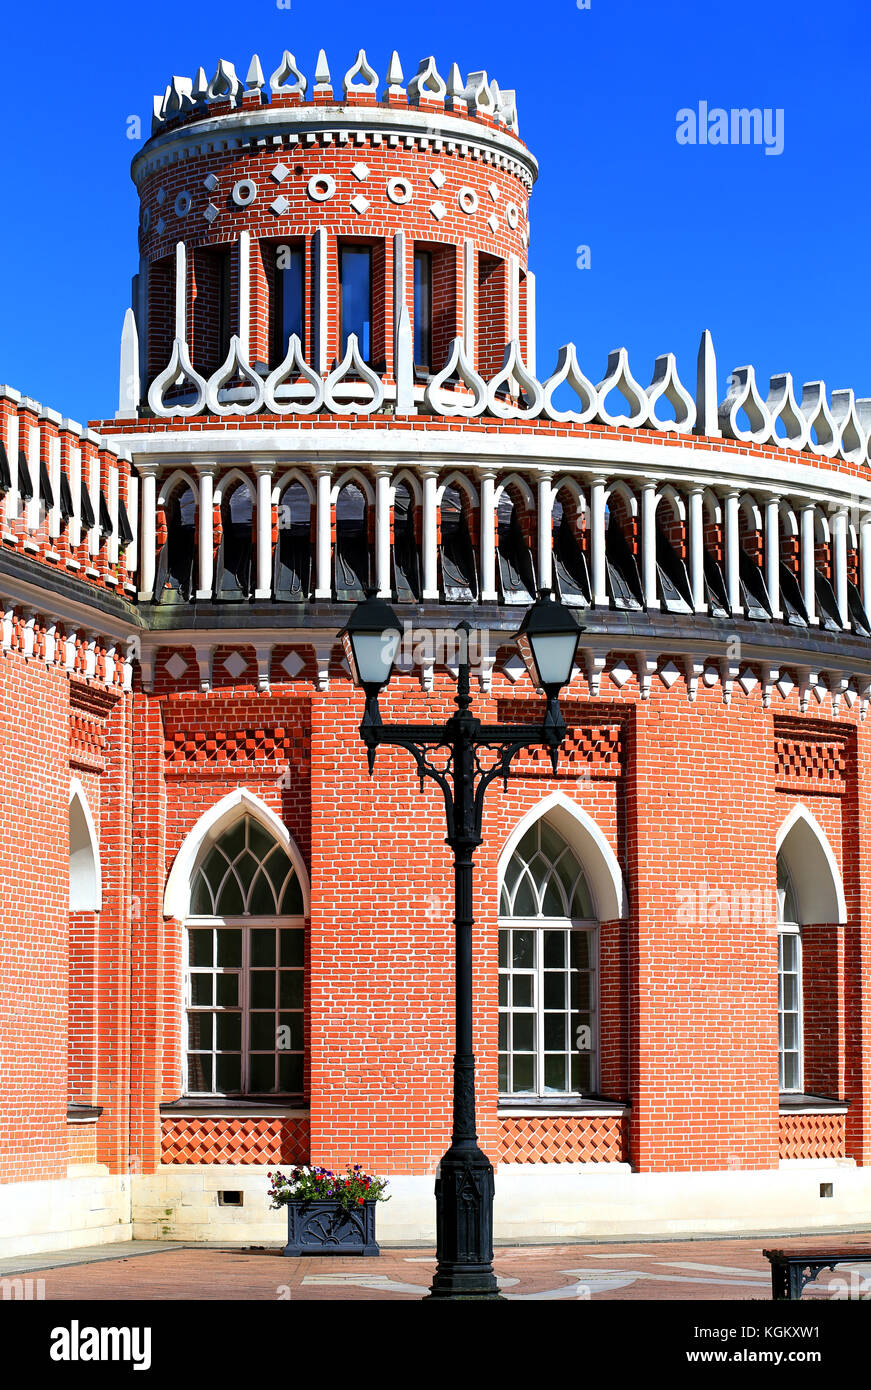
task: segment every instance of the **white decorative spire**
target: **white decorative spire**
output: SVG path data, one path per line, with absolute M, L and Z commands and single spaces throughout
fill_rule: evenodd
M 451 66 L 446 89 L 449 102 L 452 109 L 457 109 L 466 105 L 466 88 L 459 65 L 455 62 Z
M 235 100 L 241 92 L 242 85 L 235 71 L 234 65 L 227 60 L 219 59 L 217 70 L 208 87 L 208 95 L 211 100 L 220 100 L 228 98 Z
M 468 75 L 466 86 L 466 96 L 468 108 L 471 114 L 493 114 L 495 105 L 492 92 L 489 85 L 486 71 L 476 71 Z
M 250 91 L 252 90 L 261 91 L 265 85 L 265 79 L 259 57 L 256 53 L 251 60 L 246 78 L 246 88 Z
M 314 90 L 315 94 L 328 92 L 331 92 L 331 75 L 324 48 L 319 51 L 315 72 L 315 86 Z
M 717 374 L 715 351 L 711 333 L 707 329 L 702 332 L 697 359 L 696 419 L 694 433 L 715 438 L 720 436 L 718 412 Z
M 382 95 L 382 99 L 389 97 L 402 97 L 406 95 L 405 90 L 402 86 L 403 72 L 398 53 L 394 49 L 389 62 L 386 77 L 386 85 Z

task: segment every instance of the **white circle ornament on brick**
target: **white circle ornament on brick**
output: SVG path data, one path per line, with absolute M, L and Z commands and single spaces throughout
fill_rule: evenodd
M 396 205 L 405 205 L 412 201 L 413 193 L 413 185 L 409 180 L 403 177 L 392 177 L 387 182 L 386 189 L 388 198 Z
M 468 186 L 464 186 L 459 189 L 457 196 L 458 202 L 461 209 L 466 215 L 472 215 L 477 212 L 479 205 L 479 199 L 475 190 Z
M 315 202 L 326 202 L 334 196 L 336 191 L 336 182 L 329 174 L 320 173 L 311 177 L 307 185 L 308 196 Z
M 517 205 L 512 202 L 506 205 L 505 212 L 506 222 L 511 230 L 516 230 L 519 223 L 519 212 Z
M 192 201 L 191 194 L 185 190 L 179 193 L 175 201 L 174 208 L 177 217 L 182 218 L 186 216 L 190 210 Z
M 257 184 L 252 180 L 247 178 L 237 181 L 234 185 L 231 196 L 234 203 L 240 207 L 246 207 L 253 203 L 257 195 Z

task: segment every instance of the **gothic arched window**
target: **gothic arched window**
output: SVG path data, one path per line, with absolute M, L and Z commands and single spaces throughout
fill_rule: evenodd
M 298 875 L 285 848 L 251 815 L 238 819 L 202 852 L 192 877 L 190 914 L 186 921 L 187 957 L 188 1091 L 193 1094 L 301 1094 L 303 1089 L 304 1023 L 304 900 Z
M 500 895 L 499 968 L 499 1088 L 501 1095 L 541 1097 L 592 1094 L 597 1088 L 597 1019 L 598 933 L 593 900 L 581 863 L 569 845 L 546 819 L 539 819 L 521 838 L 506 868 Z

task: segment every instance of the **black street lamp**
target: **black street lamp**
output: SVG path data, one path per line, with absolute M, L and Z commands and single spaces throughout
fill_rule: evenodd
M 356 607 L 341 635 L 355 681 L 366 691 L 366 707 L 360 730 L 372 775 L 377 747 L 384 744 L 405 748 L 415 758 L 422 788 L 426 776 L 436 781 L 444 796 L 449 844 L 454 853 L 456 978 L 456 1048 L 453 1061 L 453 1120 L 451 1144 L 440 1164 L 435 1186 L 437 1217 L 437 1269 L 429 1296 L 433 1298 L 500 1298 L 492 1263 L 494 1168 L 477 1144 L 474 1083 L 472 957 L 474 851 L 481 842 L 483 803 L 488 785 L 498 777 L 506 785 L 513 757 L 524 748 L 543 744 L 549 748 L 554 772 L 566 728 L 558 702 L 559 690 L 569 682 L 581 631 L 580 623 L 545 589 L 525 617 L 516 639 L 535 686 L 548 696 L 543 724 L 484 725 L 470 711 L 469 623 L 458 625 L 460 645 L 456 711 L 443 726 L 382 723 L 377 695 L 389 683 L 400 640 L 400 622 L 388 604 L 371 596 Z

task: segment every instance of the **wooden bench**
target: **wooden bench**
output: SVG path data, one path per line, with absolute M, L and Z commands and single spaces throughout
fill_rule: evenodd
M 841 1263 L 871 1262 L 871 1246 L 856 1246 L 851 1249 L 817 1250 L 813 1251 L 801 1250 L 764 1249 L 762 1253 L 770 1261 L 772 1282 L 772 1297 L 774 1301 L 800 1300 L 805 1285 L 814 1280 L 823 1269 L 833 1269 Z

